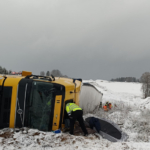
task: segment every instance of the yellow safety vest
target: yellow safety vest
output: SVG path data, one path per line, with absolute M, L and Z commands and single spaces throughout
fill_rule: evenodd
M 73 103 L 68 103 L 66 106 L 66 110 L 69 116 L 70 114 L 71 116 L 71 112 L 74 111 L 78 110 L 82 110 L 79 106 Z

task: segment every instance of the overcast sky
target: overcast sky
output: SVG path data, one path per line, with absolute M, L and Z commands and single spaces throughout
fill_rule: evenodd
M 91 79 L 104 79 L 109 80 L 113 78 L 134 76 L 132 77 L 140 78 L 143 72 L 150 71 L 150 0 L 0 0 L 0 65 L 8 70 L 17 71 L 27 70 L 33 72 L 33 74 L 40 74 L 40 71 L 50 71 L 54 69 L 59 69 L 62 73 L 74 78 Z

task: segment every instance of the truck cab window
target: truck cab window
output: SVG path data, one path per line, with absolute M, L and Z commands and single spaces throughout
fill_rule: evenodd
M 44 131 L 48 131 L 49 129 L 49 125 L 51 112 L 52 108 L 53 92 L 54 88 L 52 83 L 41 82 L 37 81 L 33 81 L 32 86 L 32 88 L 29 103 L 29 118 L 28 118 L 30 123 L 29 123 L 31 128 L 35 128 Z

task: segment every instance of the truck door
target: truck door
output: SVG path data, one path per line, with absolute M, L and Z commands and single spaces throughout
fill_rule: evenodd
M 18 94 L 16 104 L 16 114 L 15 123 L 15 127 L 20 128 L 25 126 L 27 120 L 26 119 L 27 112 L 28 114 L 26 107 L 27 109 L 27 105 L 26 105 L 28 102 L 31 89 L 32 84 L 32 80 L 30 79 L 24 79 L 20 80 L 18 87 Z

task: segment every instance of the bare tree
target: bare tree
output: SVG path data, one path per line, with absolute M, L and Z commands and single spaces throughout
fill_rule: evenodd
M 142 89 L 144 98 L 148 98 L 146 97 L 150 96 L 150 72 L 147 72 L 143 73 L 140 79 L 142 84 Z
M 8 74 L 11 74 L 13 72 L 10 70 L 9 69 Z
M 46 74 L 46 76 L 50 76 L 50 71 L 47 71 Z
M 52 75 L 58 77 L 62 77 L 63 76 L 61 72 L 58 70 L 52 70 L 51 73 Z
M 41 71 L 40 74 L 41 76 L 45 76 L 45 72 L 43 71 Z
M 0 74 L 4 73 L 3 72 L 3 69 L 0 65 Z
M 3 72 L 1 73 L 5 74 L 8 74 L 8 70 L 7 72 L 6 68 L 3 68 Z

